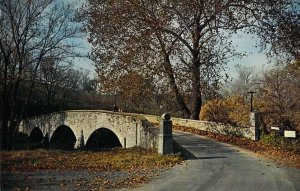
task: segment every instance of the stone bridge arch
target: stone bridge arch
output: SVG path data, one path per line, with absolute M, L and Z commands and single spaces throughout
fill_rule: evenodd
M 30 139 L 32 139 L 38 141 L 38 140 L 42 140 L 43 136 L 44 137 L 43 133 L 39 127 L 35 127 L 29 132 L 28 137 Z
M 19 131 L 29 135 L 35 127 L 39 127 L 43 135 L 44 136 L 48 136 L 48 140 L 51 141 L 53 135 L 60 126 L 68 126 L 72 131 L 76 139 L 75 144 L 75 148 L 81 146 L 82 140 L 85 146 L 92 133 L 101 128 L 105 128 L 113 132 L 117 136 L 122 147 L 129 147 L 138 146 L 146 148 L 157 148 L 159 129 L 154 127 L 153 125 L 142 116 L 137 114 L 120 113 L 98 110 L 71 110 L 69 111 L 57 112 L 39 116 L 36 116 L 32 118 L 23 120 L 20 125 Z
M 84 144 L 86 145 L 88 141 L 95 132 L 103 130 L 108 130 L 114 134 L 118 139 L 122 147 L 126 146 L 124 144 L 124 135 L 123 135 L 115 129 L 114 128 L 101 126 L 102 127 L 97 127 L 93 128 L 89 131 L 84 134 L 86 137 L 84 139 Z M 103 132 L 101 133 L 105 133 L 107 132 Z
M 22 129 L 18 129 L 29 136 L 31 133 L 35 128 L 39 128 L 41 131 L 44 137 L 47 136 L 48 136 L 49 141 L 51 139 L 52 135 L 56 129 L 60 126 L 65 125 L 65 122 L 66 116 L 64 112 L 54 112 L 56 113 L 52 113 L 44 115 L 37 116 L 27 119 L 25 119 L 21 122 L 20 127 Z
M 74 147 L 76 143 L 77 138 L 73 131 L 70 127 L 65 125 L 61 125 L 55 129 L 49 137 L 49 144 L 50 148 L 53 148 L 67 150 L 72 150 Z
M 109 129 L 110 128 L 103 128 L 103 127 L 97 129 L 88 136 L 87 135 L 87 139 L 85 139 L 85 148 L 88 150 L 98 150 L 110 148 L 119 147 L 125 147 L 124 144 L 121 143 L 122 137 L 118 136 L 114 131 Z
M 44 137 L 44 136 L 40 128 L 38 127 L 34 127 L 28 135 L 28 140 L 30 147 L 36 148 L 34 147 L 40 147 L 43 141 Z

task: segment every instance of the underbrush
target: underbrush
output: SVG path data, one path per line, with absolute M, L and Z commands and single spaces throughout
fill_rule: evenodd
M 282 136 L 278 136 L 273 133 L 269 133 L 271 134 L 262 134 L 261 137 L 260 141 L 264 144 L 265 144 L 278 148 L 282 150 L 293 151 L 291 152 L 299 153 L 300 155 L 300 139 L 288 138 Z

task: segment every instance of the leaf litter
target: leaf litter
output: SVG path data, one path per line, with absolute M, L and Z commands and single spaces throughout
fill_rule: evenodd
M 1 161 L 2 173 L 38 172 L 45 173 L 49 171 L 56 171 L 61 173 L 63 177 L 65 172 L 74 172 L 74 178 L 61 181 L 53 175 L 49 176 L 46 181 L 49 183 L 53 183 L 58 182 L 58 186 L 63 190 L 109 190 L 113 189 L 137 187 L 147 182 L 156 177 L 162 170 L 170 168 L 175 165 L 181 163 L 183 159 L 178 155 L 166 155 L 162 156 L 151 150 L 139 148 L 119 149 L 120 148 L 107 151 L 98 152 L 82 151 L 69 151 L 49 150 L 39 149 L 35 150 L 13 151 L 1 151 Z M 76 176 L 76 172 L 80 172 L 85 170 L 89 175 L 80 178 Z

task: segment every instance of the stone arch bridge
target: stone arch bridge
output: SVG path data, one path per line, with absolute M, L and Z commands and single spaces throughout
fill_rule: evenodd
M 23 120 L 20 124 L 19 129 L 20 132 L 26 134 L 30 137 L 34 134 L 40 134 L 40 137 L 47 138 L 51 143 L 57 136 L 62 139 L 60 140 L 72 138 L 74 148 L 78 148 L 82 146 L 86 146 L 95 133 L 103 133 L 109 134 L 106 136 L 115 137 L 118 141 L 120 146 L 124 148 L 137 146 L 145 148 L 157 148 L 159 133 L 159 129 L 155 127 L 142 115 L 136 114 L 112 112 L 99 110 L 71 110 L 67 111 L 58 112 L 37 116 Z

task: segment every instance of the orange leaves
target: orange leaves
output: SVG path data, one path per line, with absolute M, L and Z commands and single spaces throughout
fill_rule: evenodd
M 209 101 L 202 107 L 201 114 L 200 113 L 202 121 L 203 120 L 219 122 L 233 124 L 231 125 L 245 126 L 249 125 L 249 105 L 245 102 L 243 98 L 239 96 L 234 96 L 226 99 L 218 99 L 210 101 Z
M 2 159 L 3 171 L 28 171 L 51 170 L 59 170 L 63 171 L 68 170 L 75 170 L 88 169 L 92 171 L 130 170 L 140 169 L 147 170 L 152 169 L 157 167 L 157 163 L 161 167 L 169 167 L 171 163 L 173 165 L 181 162 L 181 158 L 178 156 L 161 156 L 153 151 L 136 148 L 130 149 L 118 149 L 107 152 L 98 152 L 94 153 L 90 152 L 73 152 L 51 151 L 42 150 L 28 151 L 22 151 L 2 152 Z
M 153 92 L 153 85 L 151 81 L 140 74 L 134 71 L 126 74 L 120 77 L 118 85 L 119 87 L 120 92 L 125 99 L 130 100 L 134 100 L 134 103 L 140 103 L 146 100 L 144 99 Z

